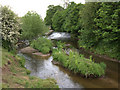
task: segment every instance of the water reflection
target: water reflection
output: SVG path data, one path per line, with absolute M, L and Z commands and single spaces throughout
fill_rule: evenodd
M 29 56 L 21 54 L 26 58 L 26 68 L 30 70 L 31 72 L 31 76 L 36 76 L 42 78 L 40 79 L 53 78 L 57 81 L 57 85 L 58 84 L 60 88 L 83 88 L 81 85 L 76 82 L 73 81 L 69 75 L 61 70 L 60 69 L 58 66 L 52 64 L 53 57 L 52 56 L 46 60 L 35 58 L 28 59 L 28 57 L 30 58 Z
M 112 71 L 108 69 L 106 70 L 106 74 L 104 78 L 98 78 L 94 79 L 88 78 L 90 79 L 83 78 L 78 75 L 73 73 L 70 71 L 66 69 L 61 66 L 57 66 L 52 64 L 53 57 L 52 56 L 46 60 L 41 59 L 37 57 L 35 59 L 35 57 L 33 58 L 32 56 L 32 58 L 24 54 L 22 54 L 26 59 L 26 68 L 30 70 L 31 70 L 31 76 L 35 76 L 39 77 L 43 79 L 49 78 L 53 78 L 57 81 L 57 85 L 58 84 L 60 88 L 84 88 L 82 87 L 89 88 L 117 88 L 118 86 L 118 72 Z

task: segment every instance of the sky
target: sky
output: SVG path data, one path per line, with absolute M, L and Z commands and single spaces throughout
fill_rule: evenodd
M 43 20 L 45 18 L 46 14 L 47 7 L 50 5 L 62 5 L 63 4 L 63 0 L 0 0 L 0 5 L 4 6 L 5 5 L 10 6 L 11 10 L 15 12 L 19 17 L 20 15 L 20 17 L 25 15 L 28 11 L 36 11 L 42 18 Z M 86 0 L 69 0 L 70 2 L 73 1 L 77 3 L 83 3 L 84 5 L 85 1 Z

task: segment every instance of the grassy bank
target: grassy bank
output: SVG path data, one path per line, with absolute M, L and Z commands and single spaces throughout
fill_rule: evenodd
M 99 63 L 95 63 L 92 59 L 92 55 L 90 58 L 90 59 L 85 58 L 85 57 L 77 52 L 72 50 L 72 49 L 68 52 L 70 53 L 66 52 L 66 48 L 65 50 L 64 43 L 63 45 L 60 43 L 59 42 L 58 48 L 53 50 L 52 57 L 53 55 L 53 60 L 59 62 L 59 64 L 72 71 L 75 73 L 79 73 L 83 76 L 88 77 L 101 77 L 101 76 L 105 75 L 105 70 L 106 66 L 103 62 Z
M 2 49 L 2 88 L 58 88 L 57 84 L 56 86 L 56 81 L 53 79 L 43 79 L 45 80 L 35 77 L 29 75 L 30 73 L 30 71 L 25 68 L 24 67 L 25 61 L 23 57 L 18 56 L 15 54 L 11 53 L 4 49 Z

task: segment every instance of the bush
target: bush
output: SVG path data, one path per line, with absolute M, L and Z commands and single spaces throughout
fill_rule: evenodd
M 74 71 L 74 73 L 81 73 L 81 74 L 86 76 L 87 77 L 91 75 L 94 75 L 96 77 L 100 76 L 99 77 L 105 74 L 105 70 L 106 66 L 103 62 L 99 64 L 100 63 L 96 63 L 91 60 L 91 57 L 90 59 L 86 59 L 83 55 L 79 55 L 79 53 L 71 51 L 70 51 L 69 55 L 70 56 L 66 55 L 65 51 L 61 49 L 59 50 L 60 49 L 57 49 L 53 50 L 53 55 L 52 53 L 53 59 L 54 60 L 60 62 L 62 65 L 70 70 Z
M 22 31 L 22 37 L 23 39 L 27 39 L 32 40 L 30 39 L 36 38 L 39 36 L 37 35 L 42 35 L 46 32 L 48 31 L 48 27 L 46 27 L 43 21 L 39 15 L 35 12 L 31 12 L 29 11 L 26 15 L 22 17 L 22 25 L 21 23 Z
M 20 26 L 19 28 L 19 21 L 18 23 L 19 18 L 17 16 L 9 7 L 5 6 L 3 8 L 2 6 L 0 7 L 1 11 L 0 16 L 2 17 L 0 18 L 1 24 L 2 27 L 1 28 L 2 31 L 0 33 L 2 41 L 2 46 L 7 49 L 10 50 L 14 49 L 15 48 L 15 44 L 16 44 L 20 35 L 19 30 Z
M 52 44 L 51 40 L 49 40 L 45 38 L 39 37 L 38 39 L 31 42 L 31 47 L 32 47 L 38 50 L 44 54 L 51 52 L 49 51 L 52 50 Z
M 58 49 L 63 48 L 65 48 L 65 43 L 60 41 L 57 41 L 56 44 L 58 48 Z

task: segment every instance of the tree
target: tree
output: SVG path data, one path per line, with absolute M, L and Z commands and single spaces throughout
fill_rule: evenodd
M 1 11 L 1 21 L 0 19 L 1 23 L 1 26 L 2 24 L 0 35 L 1 33 L 2 41 L 2 45 L 3 47 L 8 49 L 9 50 L 14 49 L 15 45 L 17 42 L 20 35 L 19 32 L 19 20 L 17 15 L 11 10 L 10 9 L 9 7 L 5 6 L 4 7 L 2 6 L 0 7 Z
M 52 19 L 52 23 L 53 21 L 52 26 L 55 31 L 62 31 L 62 28 L 61 28 L 63 24 L 62 11 L 57 11 L 54 15 Z
M 96 39 L 96 34 L 95 36 L 94 30 L 97 30 L 96 24 L 94 20 L 95 17 L 96 19 L 97 15 L 96 13 L 97 11 L 100 7 L 100 4 L 96 2 L 89 2 L 87 3 L 86 3 L 84 7 L 80 13 L 81 17 L 82 28 L 81 29 L 79 32 L 80 32 L 80 41 L 79 42 L 80 46 L 88 49 L 92 47 L 97 46 L 97 44 L 99 41 L 99 39 Z
M 46 31 L 47 33 L 48 29 L 45 25 L 43 21 L 39 15 L 35 12 L 31 11 L 32 12 L 29 11 L 26 15 L 22 17 L 22 25 L 21 23 L 22 31 L 22 37 L 23 39 L 27 39 L 30 40 L 35 38 L 39 36 L 37 35 L 43 35 Z
M 80 4 L 71 3 L 72 8 L 71 6 L 68 17 L 66 17 L 64 24 L 64 30 L 68 32 L 73 33 L 77 35 L 79 30 L 81 29 L 81 24 L 79 23 L 80 19 L 80 13 L 79 15 L 80 10 L 84 7 L 82 6 L 84 5 Z M 72 6 L 72 4 L 73 4 L 73 5 Z
M 67 32 L 66 28 L 65 27 L 65 26 L 67 22 L 66 18 L 70 16 L 68 15 L 70 15 L 72 11 L 71 11 L 74 7 L 76 4 L 77 3 L 72 2 L 70 3 L 69 3 L 66 9 L 65 8 L 62 14 L 62 18 L 65 20 L 63 20 L 63 24 L 61 28 L 63 32 L 64 31 Z
M 112 57 L 118 57 L 116 58 L 120 59 L 120 55 L 119 57 L 120 51 L 120 2 L 104 2 L 100 4 L 102 5 L 101 6 L 99 10 L 97 11 L 98 17 L 97 17 L 93 20 L 96 22 L 96 26 L 100 27 L 98 28 L 99 29 L 94 32 L 97 36 L 101 36 L 102 40 L 101 38 L 101 41 L 98 43 L 103 46 L 102 48 L 104 51 L 106 53 Z
M 49 5 L 48 8 L 45 19 L 44 20 L 46 25 L 52 26 L 51 27 L 53 30 L 52 25 L 52 19 L 54 15 L 57 11 L 60 11 L 64 9 L 62 7 L 58 5 L 59 6 Z

